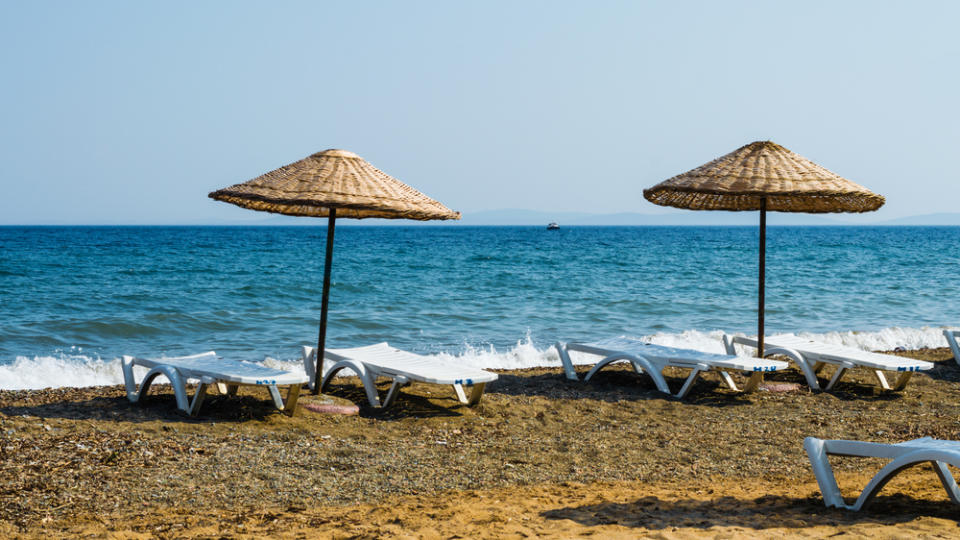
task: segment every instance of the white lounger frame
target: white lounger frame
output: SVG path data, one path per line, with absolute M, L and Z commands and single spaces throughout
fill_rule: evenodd
M 559 354 L 567 379 L 577 381 L 579 379 L 569 355 L 569 351 L 581 352 L 604 357 L 592 367 L 583 380 L 588 381 L 602 368 L 612 363 L 624 360 L 630 363 L 635 373 L 649 375 L 659 391 L 681 399 L 686 396 L 701 373 L 712 370 L 717 371 L 726 385 L 734 391 L 753 392 L 762 380 L 762 373 L 786 368 L 788 363 L 770 360 L 729 357 L 725 357 L 693 350 L 664 347 L 626 338 L 618 338 L 632 343 L 620 350 L 614 345 L 607 346 L 602 343 L 582 343 L 572 342 L 564 344 L 558 342 L 555 346 Z M 672 393 L 662 373 L 667 366 L 692 370 L 678 392 Z M 751 373 L 746 385 L 742 390 L 738 388 L 728 371 L 747 371 Z M 637 347 L 642 345 L 650 348 L 650 352 L 660 355 L 644 354 Z M 737 367 L 722 365 L 730 362 L 744 364 Z
M 246 364 L 228 360 L 218 360 L 214 351 L 196 355 L 171 358 L 147 359 L 124 355 L 121 360 L 127 396 L 131 402 L 136 403 L 144 399 L 156 376 L 163 375 L 169 380 L 174 392 L 178 409 L 193 417 L 199 411 L 210 385 L 216 384 L 220 393 L 228 395 L 235 395 L 240 385 L 266 386 L 275 406 L 285 414 L 293 417 L 301 386 L 307 381 L 306 377 L 265 367 Z M 137 387 L 133 366 L 140 366 L 150 369 Z M 189 380 L 197 380 L 198 386 L 191 400 L 188 395 L 186 385 Z M 283 401 L 277 385 L 289 385 L 287 400 Z
M 955 361 L 960 365 L 960 346 L 957 339 L 960 335 L 960 331 L 956 330 L 944 330 L 943 333 L 952 351 Z
M 826 506 L 859 511 L 898 473 L 913 466 L 928 462 L 932 464 L 951 501 L 956 504 L 960 504 L 960 490 L 947 464 L 960 468 L 960 442 L 934 439 L 928 437 L 895 444 L 889 444 L 844 440 L 825 440 L 809 437 L 804 440 L 804 447 L 808 455 Z M 871 480 L 853 505 L 846 504 L 838 487 L 834 473 L 828 459 L 828 455 L 889 458 L 893 460 L 882 468 Z
M 836 370 L 824 390 L 830 391 L 848 370 L 857 367 L 864 367 L 872 370 L 880 385 L 885 390 L 900 391 L 904 389 L 915 371 L 932 369 L 935 365 L 929 362 L 870 352 L 843 346 L 822 343 L 791 336 L 781 337 L 765 338 L 764 357 L 775 355 L 784 355 L 794 362 L 801 371 L 811 389 L 821 391 L 817 375 L 827 365 L 834 365 Z M 724 335 L 723 340 L 727 352 L 731 354 L 735 353 L 735 344 L 756 348 L 758 344 L 757 340 L 745 337 Z M 884 374 L 884 370 L 900 373 L 895 384 L 891 386 Z
M 349 349 L 325 349 L 325 359 L 334 362 L 325 372 L 321 382 L 320 391 L 324 390 L 340 371 L 347 369 L 357 374 L 363 385 L 368 401 L 372 407 L 385 408 L 390 406 L 398 396 L 400 388 L 415 382 L 452 386 L 461 405 L 473 406 L 480 402 L 487 383 L 496 380 L 498 376 L 494 373 L 472 368 L 465 368 L 391 347 L 386 342 L 374 345 Z M 313 390 L 316 379 L 316 351 L 314 347 L 302 346 L 303 365 L 309 378 L 308 386 Z M 381 377 L 389 379 L 393 382 L 382 401 L 375 382 Z M 381 361 L 364 360 L 370 353 L 381 356 Z M 469 397 L 463 388 L 470 388 Z

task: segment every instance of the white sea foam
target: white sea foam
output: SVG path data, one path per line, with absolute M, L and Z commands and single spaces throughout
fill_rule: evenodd
M 119 358 L 106 360 L 72 352 L 51 356 L 17 357 L 12 364 L 0 365 L 0 390 L 35 389 L 50 387 L 76 387 L 124 384 Z M 438 353 L 437 358 L 480 368 L 495 369 L 515 369 L 537 367 L 555 367 L 560 365 L 559 357 L 553 343 L 536 343 L 529 334 L 507 349 L 499 349 L 491 345 L 485 347 L 463 346 L 461 350 L 451 353 Z M 899 347 L 908 350 L 946 346 L 941 327 L 906 328 L 894 327 L 875 331 L 855 332 L 798 333 L 800 337 L 869 350 L 892 350 Z M 680 333 L 659 333 L 634 337 L 662 345 L 694 349 L 708 352 L 723 353 L 722 331 L 718 330 L 708 332 L 690 330 Z M 262 361 L 266 366 L 302 373 L 303 367 L 299 359 L 279 359 L 268 357 Z M 592 360 L 582 355 L 574 355 L 572 360 L 576 363 Z
M 78 387 L 123 384 L 120 359 L 104 360 L 98 357 L 91 357 L 81 354 L 61 354 L 57 356 L 38 356 L 30 357 L 18 356 L 12 364 L 0 365 L 0 390 L 33 389 L 52 387 Z

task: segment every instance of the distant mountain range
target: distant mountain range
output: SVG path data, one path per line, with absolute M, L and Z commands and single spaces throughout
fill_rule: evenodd
M 602 214 L 578 212 L 552 212 L 518 209 L 504 209 L 473 212 L 464 212 L 461 220 L 441 222 L 435 221 L 425 222 L 372 219 L 358 220 L 348 219 L 338 220 L 338 225 L 448 225 L 453 226 L 502 225 L 521 225 L 544 226 L 552 221 L 564 226 L 730 226 L 754 226 L 758 224 L 758 212 L 682 211 L 661 214 L 623 213 Z M 818 215 L 770 212 L 767 218 L 768 225 L 845 226 L 960 226 L 960 213 L 941 213 L 904 217 L 888 220 L 877 220 L 868 214 L 861 215 L 845 214 Z M 252 219 L 241 222 L 209 223 L 225 225 L 322 225 L 326 221 L 315 218 L 302 218 L 283 216 L 264 216 L 263 219 Z

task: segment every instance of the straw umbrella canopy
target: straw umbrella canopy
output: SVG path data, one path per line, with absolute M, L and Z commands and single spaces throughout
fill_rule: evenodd
M 328 217 L 320 323 L 316 360 L 317 381 L 312 392 L 319 393 L 325 345 L 330 279 L 336 218 L 372 218 L 426 220 L 460 220 L 460 214 L 374 167 L 356 154 L 345 150 L 329 149 L 264 174 L 249 181 L 212 192 L 208 197 L 250 209 L 295 216 Z
M 812 162 L 771 141 L 756 141 L 692 170 L 664 181 L 643 192 L 645 198 L 655 204 L 695 210 L 760 211 L 758 333 L 758 356 L 762 356 L 764 341 L 765 237 L 766 211 L 810 213 L 861 213 L 877 210 L 886 202 L 883 197 Z

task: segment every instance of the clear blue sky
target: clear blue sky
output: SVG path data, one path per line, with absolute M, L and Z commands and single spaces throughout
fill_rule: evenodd
M 770 139 L 888 197 L 883 217 L 958 211 L 956 158 L 960 142 L 960 2 L 801 1 L 791 2 L 586 2 L 212 2 L 0 1 L 0 224 L 75 223 L 203 223 L 263 216 L 206 198 L 209 191 L 251 178 L 319 150 L 334 147 L 355 151 L 379 168 L 463 212 L 507 208 L 599 212 L 664 212 L 642 199 L 642 189 L 757 139 Z

